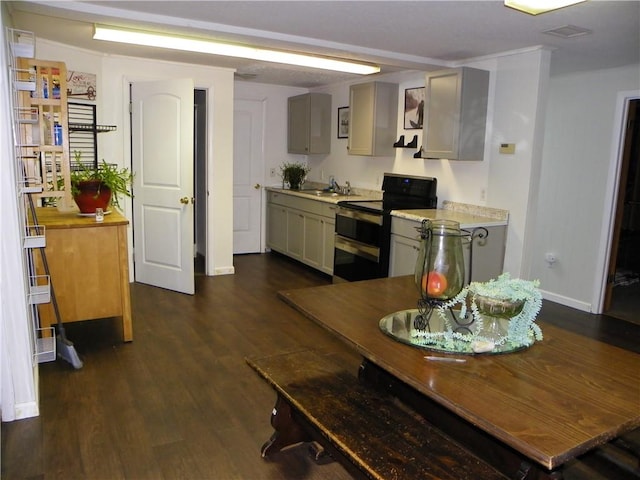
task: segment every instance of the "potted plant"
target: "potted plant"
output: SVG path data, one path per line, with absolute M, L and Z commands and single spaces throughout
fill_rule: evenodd
M 70 178 L 73 198 L 81 213 L 94 214 L 97 208 L 102 208 L 106 213 L 111 205 L 120 208 L 119 196 L 123 195 L 128 197 L 132 196 L 130 189 L 133 181 L 133 174 L 126 168 L 120 168 L 104 161 L 96 168 L 79 162 L 79 155 L 76 154 L 77 167 L 71 171 Z
M 293 162 L 295 163 L 283 163 L 280 168 L 284 188 L 284 183 L 288 183 L 290 189 L 296 190 L 300 188 L 304 182 L 309 171 L 311 168 L 304 164 Z

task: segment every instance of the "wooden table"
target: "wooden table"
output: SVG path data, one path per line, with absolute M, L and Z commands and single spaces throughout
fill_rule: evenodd
M 381 332 L 378 325 L 380 319 L 391 312 L 414 308 L 418 295 L 411 276 L 332 285 L 282 292 L 280 296 L 305 315 L 338 336 L 358 351 L 364 358 L 413 388 L 436 406 L 458 418 L 523 458 L 528 459 L 548 478 L 553 478 L 566 462 L 616 437 L 640 426 L 640 355 L 539 321 L 545 339 L 522 351 L 508 354 L 465 356 L 466 363 L 429 362 L 423 358 L 428 351 L 400 343 Z
M 130 286 L 128 264 L 127 231 L 128 220 L 115 210 L 105 216 L 103 223 L 97 223 L 94 217 L 79 216 L 76 212 L 61 212 L 54 208 L 36 208 L 37 223 L 45 226 L 46 252 L 51 278 L 63 323 L 113 317 L 121 319 L 118 323 L 123 341 L 128 342 L 133 340 L 130 296 Z M 40 319 L 42 329 L 57 322 L 53 306 L 50 302 L 39 306 Z M 42 264 L 38 262 L 39 275 L 44 273 Z M 36 252 L 35 257 L 39 262 L 41 256 Z

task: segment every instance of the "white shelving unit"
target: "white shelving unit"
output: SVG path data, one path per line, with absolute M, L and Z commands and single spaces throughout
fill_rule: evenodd
M 40 122 L 40 113 L 37 106 L 24 105 L 23 99 L 28 91 L 30 96 L 36 93 L 37 81 L 31 71 L 20 67 L 19 58 L 35 58 L 35 38 L 32 32 L 7 28 L 10 76 L 12 83 L 12 101 L 15 177 L 18 183 L 17 187 L 19 215 L 23 228 L 23 268 L 25 272 L 25 282 L 24 289 L 28 307 L 29 321 L 32 333 L 32 349 L 34 361 L 38 363 L 56 360 L 56 339 L 54 327 L 40 328 L 38 304 L 51 302 L 51 285 L 49 275 L 36 275 L 34 256 L 35 249 L 44 249 L 46 242 L 45 228 L 37 224 L 37 219 L 30 218 L 27 205 L 32 200 L 29 196 L 43 194 L 43 179 L 38 167 L 41 160 L 39 146 L 32 137 Z

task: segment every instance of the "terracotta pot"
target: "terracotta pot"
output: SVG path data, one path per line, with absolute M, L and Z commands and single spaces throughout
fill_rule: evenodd
M 80 191 L 78 194 L 74 195 L 74 200 L 79 208 L 81 213 L 95 213 L 96 208 L 102 208 L 105 213 L 108 209 L 112 191 L 98 180 L 90 180 L 77 183 L 77 187 Z

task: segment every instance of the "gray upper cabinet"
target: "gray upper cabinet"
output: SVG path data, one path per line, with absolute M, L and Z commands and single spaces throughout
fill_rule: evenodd
M 489 79 L 489 72 L 469 67 L 463 67 L 427 73 L 426 78 L 425 103 L 422 158 L 460 160 L 483 160 L 487 110 Z
M 288 98 L 288 153 L 303 154 L 325 154 L 330 152 L 331 136 L 331 95 L 320 93 L 308 93 Z
M 349 110 L 349 123 L 348 154 L 353 155 L 378 156 L 391 156 L 396 154 L 393 146 L 397 129 L 398 84 L 376 82 L 350 85 Z

